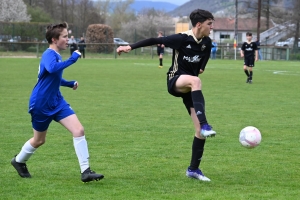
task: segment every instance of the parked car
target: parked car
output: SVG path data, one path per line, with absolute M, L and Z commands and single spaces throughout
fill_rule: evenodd
M 130 45 L 128 44 L 130 43 L 126 42 L 120 38 L 114 38 L 114 44 L 121 45 Z
M 21 37 L 19 36 L 15 36 L 11 38 L 7 41 L 10 42 L 17 42 L 21 41 Z
M 288 47 L 292 48 L 294 44 L 294 37 L 290 38 L 288 38 L 288 39 L 284 41 L 280 41 L 276 42 L 275 46 Z M 298 40 L 298 47 L 300 47 L 300 37 Z

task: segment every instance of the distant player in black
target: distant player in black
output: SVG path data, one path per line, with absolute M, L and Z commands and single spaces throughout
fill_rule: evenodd
M 157 55 L 159 56 L 159 60 L 160 64 L 159 63 L 159 68 L 162 68 L 163 66 L 163 61 L 164 47 L 165 47 L 164 44 L 157 44 Z M 163 35 L 161 31 L 158 32 L 158 37 L 163 37 Z
M 186 176 L 203 181 L 210 181 L 210 179 L 205 176 L 199 168 L 204 149 L 205 142 L 206 137 L 214 136 L 217 134 L 208 123 L 205 114 L 205 104 L 204 97 L 201 90 L 202 86 L 201 80 L 199 79 L 198 75 L 204 72 L 207 63 L 210 57 L 212 42 L 209 36 L 210 32 L 212 29 L 214 17 L 211 13 L 205 10 L 197 9 L 190 14 L 190 19 L 193 26 L 191 30 L 181 33 L 163 37 L 146 39 L 129 46 L 122 46 L 118 47 L 117 51 L 119 55 L 123 52 L 127 53 L 132 50 L 138 48 L 158 44 L 162 44 L 173 49 L 172 64 L 167 74 L 167 87 L 170 94 L 176 97 L 181 97 L 186 108 L 192 119 L 195 129 L 195 134 L 192 147 L 192 155 L 190 165 L 186 171 Z
M 256 42 L 252 42 L 252 33 L 248 32 L 246 33 L 247 41 L 248 42 L 244 42 L 241 49 L 240 54 L 241 52 L 241 57 L 244 57 L 244 68 L 243 66 L 244 71 L 247 76 L 246 84 L 247 83 L 252 83 L 253 71 L 254 64 L 258 59 L 258 50 Z

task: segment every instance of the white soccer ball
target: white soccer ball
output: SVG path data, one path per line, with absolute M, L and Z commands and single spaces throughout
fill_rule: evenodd
M 260 131 L 255 127 L 251 126 L 248 126 L 244 128 L 241 130 L 239 137 L 239 140 L 242 145 L 243 146 L 247 148 L 253 148 L 259 145 L 262 139 Z

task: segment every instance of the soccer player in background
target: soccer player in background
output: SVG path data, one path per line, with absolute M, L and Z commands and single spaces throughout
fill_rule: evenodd
M 33 137 L 26 142 L 19 153 L 11 161 L 11 163 L 21 177 L 26 178 L 30 178 L 31 176 L 27 168 L 26 162 L 39 147 L 44 144 L 48 128 L 52 120 L 58 122 L 73 134 L 73 142 L 76 154 L 77 155 L 81 171 L 81 179 L 83 182 L 87 182 L 104 178 L 104 176 L 96 173 L 90 169 L 89 162 L 89 155 L 87 143 L 85 138 L 84 129 L 70 105 L 65 101 L 59 89 L 61 85 L 76 90 L 78 86 L 78 81 L 68 81 L 62 78 L 63 70 L 76 62 L 80 56 L 79 51 L 74 51 L 69 59 L 63 62 L 60 53 L 61 51 L 67 49 L 68 43 L 68 26 L 66 22 L 61 24 L 53 25 L 48 26 L 46 32 L 46 38 L 49 44 L 49 47 L 43 54 L 40 62 L 38 74 L 38 80 L 31 94 L 29 102 L 29 113 L 31 114 L 31 118 L 33 130 Z
M 159 67 L 159 68 L 163 68 L 163 61 L 164 47 L 165 47 L 164 44 L 157 44 L 157 54 L 159 58 L 159 64 L 160 62 Z M 163 35 L 161 31 L 159 31 L 158 34 L 158 38 L 163 37 Z
M 127 53 L 132 50 L 138 48 L 158 44 L 162 44 L 173 49 L 172 64 L 167 74 L 167 87 L 170 94 L 176 97 L 181 97 L 194 125 L 195 131 L 192 147 L 192 154 L 190 164 L 186 171 L 186 176 L 192 178 L 198 179 L 202 181 L 210 181 L 210 179 L 205 176 L 199 168 L 204 149 L 205 142 L 207 137 L 214 136 L 217 134 L 208 123 L 205 114 L 205 103 L 202 91 L 202 83 L 198 76 L 204 72 L 207 63 L 210 57 L 212 42 L 209 36 L 210 32 L 212 29 L 214 17 L 209 11 L 197 9 L 190 14 L 190 19 L 192 23 L 192 29 L 186 32 L 163 37 L 145 39 L 129 46 L 122 46 L 118 47 L 117 52 L 119 55 L 123 52 Z
M 242 44 L 241 51 L 240 50 L 241 57 L 244 57 L 244 64 L 243 68 L 245 73 L 247 77 L 246 83 L 252 83 L 253 71 L 254 64 L 258 59 L 258 51 L 256 42 L 252 42 L 252 33 L 248 32 L 246 34 L 247 41 Z
M 211 59 L 216 59 L 216 54 L 218 49 L 218 45 L 215 39 L 214 41 L 213 39 L 212 44 L 211 55 Z

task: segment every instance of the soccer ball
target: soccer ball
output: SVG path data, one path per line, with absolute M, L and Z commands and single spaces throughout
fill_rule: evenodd
M 261 141 L 261 134 L 259 130 L 255 127 L 251 126 L 246 126 L 248 127 L 243 128 L 240 133 L 239 137 L 239 141 L 242 145 L 243 146 L 247 148 L 253 148 L 259 145 Z

